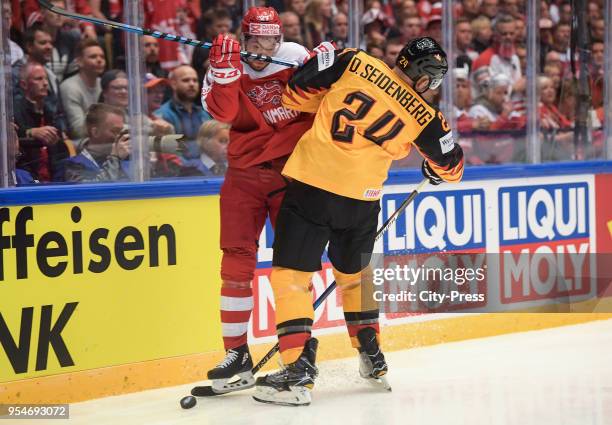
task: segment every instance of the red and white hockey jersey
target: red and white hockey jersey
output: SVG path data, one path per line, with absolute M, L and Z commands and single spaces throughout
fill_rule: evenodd
M 208 74 L 203 81 L 202 98 L 202 106 L 218 121 L 231 124 L 230 137 L 228 148 L 228 165 L 237 168 L 245 168 L 289 155 L 304 132 L 311 127 L 314 115 L 300 112 L 285 108 L 281 102 L 283 90 L 296 69 L 271 63 L 261 71 L 255 71 L 247 64 L 243 63 L 243 75 L 237 80 L 228 84 L 216 84 Z M 303 63 L 310 54 L 302 45 L 285 41 L 280 47 L 275 56 Z

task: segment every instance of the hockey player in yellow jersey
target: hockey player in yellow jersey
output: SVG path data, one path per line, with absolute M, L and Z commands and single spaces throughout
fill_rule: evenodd
M 259 401 L 278 404 L 305 405 L 311 402 L 311 390 L 318 372 L 315 363 L 317 339 L 310 337 L 314 314 L 309 286 L 312 273 L 321 269 L 321 257 L 328 242 L 328 254 L 342 299 L 345 319 L 352 344 L 359 352 L 361 377 L 374 380 L 383 380 L 388 368 L 380 347 L 377 305 L 369 293 L 370 285 L 361 285 L 374 245 L 383 183 L 393 160 L 403 158 L 415 147 L 424 158 L 421 171 L 434 184 L 460 181 L 463 174 L 463 151 L 454 141 L 450 127 L 441 112 L 423 99 L 439 87 L 448 68 L 445 52 L 434 39 L 423 37 L 412 40 L 401 51 L 393 69 L 362 51 L 351 49 L 321 53 L 307 62 L 290 80 L 283 95 L 283 106 L 300 111 L 316 113 L 312 128 L 302 136 L 282 172 L 290 181 L 277 220 L 275 235 L 271 283 L 275 296 L 277 332 L 284 369 L 257 379 L 254 398 Z

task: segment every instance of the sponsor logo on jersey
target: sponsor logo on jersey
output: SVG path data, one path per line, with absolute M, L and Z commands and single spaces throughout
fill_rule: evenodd
M 264 36 L 280 36 L 280 26 L 277 24 L 252 23 L 251 23 L 249 25 L 249 35 Z
M 334 51 L 325 51 L 323 52 L 318 52 L 317 55 L 318 67 L 318 71 L 322 71 L 332 66 L 334 62 Z
M 277 107 L 281 105 L 283 86 L 280 81 L 271 81 L 256 86 L 246 92 L 247 95 L 251 101 L 258 109 L 262 109 L 267 106 Z
M 405 210 L 384 236 L 384 254 L 401 254 L 407 251 L 414 253 L 426 253 L 442 251 L 450 252 L 471 251 L 484 251 L 485 245 L 485 226 L 484 191 L 480 189 L 472 190 L 440 191 L 420 194 Z M 385 194 L 382 199 L 383 222 L 388 219 L 407 197 L 408 193 Z
M 299 112 L 294 110 L 288 109 L 282 106 L 277 108 L 268 110 L 263 113 L 264 118 L 268 124 L 275 124 L 281 121 L 286 120 L 290 120 L 296 118 L 299 114 Z
M 586 182 L 501 188 L 498 195 L 499 209 L 499 234 L 502 269 L 501 267 L 502 302 L 513 302 L 562 297 L 587 293 L 591 290 L 591 267 L 589 253 L 593 251 L 590 242 L 589 201 L 589 188 Z
M 294 110 L 288 109 L 282 106 L 282 98 L 283 86 L 280 81 L 271 81 L 256 86 L 246 92 L 247 95 L 253 104 L 262 112 L 263 116 L 267 123 L 272 125 L 285 120 L 291 120 L 299 116 L 299 112 Z
M 442 153 L 445 154 L 453 150 L 454 145 L 454 141 L 453 136 L 451 131 L 441 138 L 439 140 L 441 148 Z

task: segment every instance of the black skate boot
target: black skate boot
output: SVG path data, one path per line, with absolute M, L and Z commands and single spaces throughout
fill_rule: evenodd
M 318 370 L 315 365 L 316 355 L 318 340 L 314 338 L 310 338 L 306 342 L 302 353 L 296 362 L 286 365 L 281 371 L 258 378 L 256 382 L 256 390 L 253 398 L 259 402 L 290 406 L 296 406 L 309 405 L 311 401 L 310 391 L 314 386 L 314 381 L 318 374 Z
M 212 390 L 217 394 L 221 394 L 253 387 L 256 384 L 252 372 L 253 364 L 247 343 L 241 346 L 227 351 L 224 360 L 211 370 L 207 374 L 208 379 L 212 380 Z M 227 382 L 236 375 L 239 377 L 239 381 Z
M 388 367 L 383 354 L 377 342 L 375 329 L 371 328 L 364 328 L 358 332 L 357 337 L 360 344 L 359 353 L 360 363 L 359 372 L 361 377 L 378 386 L 382 386 L 385 390 L 392 391 L 384 375 L 388 372 Z

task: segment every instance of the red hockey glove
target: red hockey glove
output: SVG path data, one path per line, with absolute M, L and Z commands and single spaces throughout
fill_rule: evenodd
M 220 84 L 228 84 L 240 78 L 243 68 L 240 58 L 240 44 L 228 35 L 219 34 L 213 41 L 209 56 L 210 64 L 210 72 L 214 81 Z
M 314 57 L 318 55 L 331 55 L 333 63 L 333 53 L 337 48 L 336 44 L 333 42 L 324 41 L 317 46 L 309 53 L 309 57 L 307 57 L 304 63 Z

